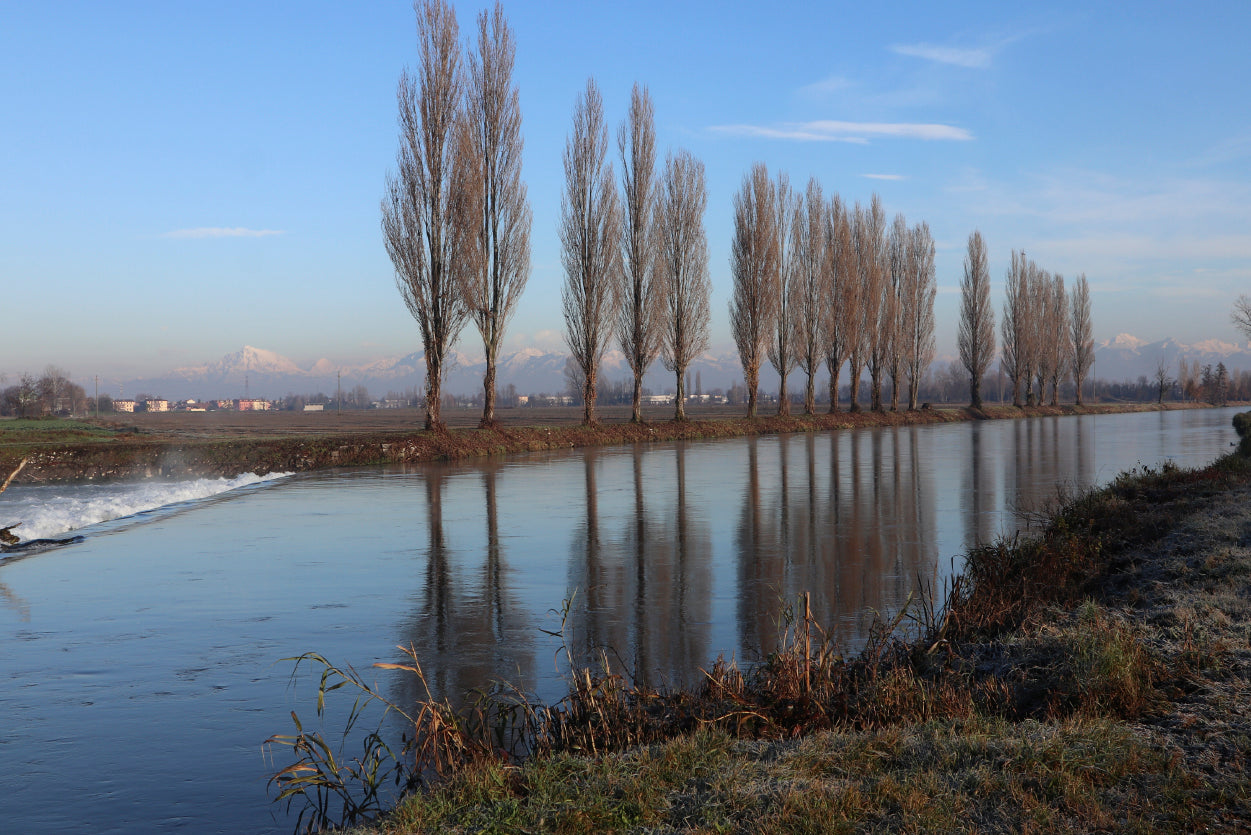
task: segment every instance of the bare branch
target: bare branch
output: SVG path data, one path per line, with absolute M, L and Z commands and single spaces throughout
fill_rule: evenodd
M 1251 296 L 1243 294 L 1235 301 L 1233 311 L 1231 314 L 1231 320 L 1236 327 L 1245 335 L 1248 340 L 1251 340 Z

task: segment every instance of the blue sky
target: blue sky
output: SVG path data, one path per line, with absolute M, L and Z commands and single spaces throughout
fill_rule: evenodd
M 1042 268 L 1091 280 L 1096 340 L 1128 332 L 1145 339 L 1240 339 L 1227 318 L 1232 299 L 1251 290 L 1251 77 L 1251 4 L 1079 3 L 692 3 L 514 2 L 504 5 L 518 43 L 517 64 L 526 146 L 524 173 L 533 209 L 533 272 L 506 347 L 561 348 L 559 218 L 561 157 L 575 98 L 594 75 L 615 135 L 635 80 L 649 86 L 655 103 L 660 151 L 685 147 L 706 163 L 715 350 L 730 350 L 726 314 L 732 195 L 755 160 L 786 172 L 798 189 L 813 175 L 850 203 L 880 193 L 887 213 L 929 223 L 937 243 L 939 351 L 953 353 L 962 258 L 968 233 L 980 228 L 988 243 L 997 309 L 1011 249 L 1024 249 Z M 4 289 L 0 371 L 12 375 L 54 363 L 80 377 L 148 374 L 215 359 L 250 343 L 307 365 L 322 357 L 344 364 L 420 349 L 418 330 L 399 297 L 379 232 L 379 202 L 396 147 L 395 84 L 402 69 L 415 63 L 414 12 L 407 2 L 321 3 L 34 3 L 0 2 L 0 281 Z M 463 38 L 484 4 L 456 3 Z M 478 334 L 468 327 L 461 349 L 478 352 Z

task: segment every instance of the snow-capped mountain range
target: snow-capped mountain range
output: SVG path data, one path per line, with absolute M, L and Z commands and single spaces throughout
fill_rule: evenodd
M 360 364 L 337 364 L 324 357 L 306 368 L 277 353 L 247 345 L 241 350 L 227 355 L 212 363 L 178 368 L 159 376 L 124 382 L 126 392 L 143 392 L 173 400 L 192 398 L 207 399 L 250 397 L 279 397 L 289 393 L 302 394 L 325 393 L 332 396 L 340 384 L 346 391 L 363 384 L 374 398 L 393 392 L 424 388 L 425 364 L 422 352 L 383 358 Z M 565 374 L 567 353 L 529 348 L 501 356 L 497 373 L 497 389 L 502 390 L 511 384 L 522 394 L 539 393 L 559 394 L 568 389 Z M 452 394 L 474 394 L 481 391 L 486 359 L 453 350 L 444 386 Z M 699 372 L 704 389 L 726 388 L 741 377 L 737 355 L 723 356 L 704 355 L 691 366 L 691 376 Z M 623 353 L 609 350 L 604 357 L 600 378 L 607 384 L 632 377 Z M 674 386 L 673 377 L 658 360 L 647 375 L 645 384 L 659 393 Z
M 424 386 L 424 356 L 419 353 L 381 358 L 357 365 L 340 365 L 324 357 L 306 368 L 273 351 L 247 346 L 214 362 L 179 368 L 157 377 L 126 381 L 125 387 L 128 392 L 143 392 L 171 399 L 201 398 L 278 397 L 288 394 L 334 393 L 340 383 L 346 391 L 363 384 L 374 397 Z M 1161 361 L 1175 377 L 1180 358 L 1203 365 L 1223 362 L 1231 370 L 1251 370 L 1251 345 L 1209 340 L 1186 346 L 1171 339 L 1148 343 L 1127 333 L 1097 344 L 1094 374 L 1101 379 L 1117 381 L 1151 377 Z M 563 393 L 567 387 L 565 375 L 567 353 L 528 348 L 501 357 L 496 384 L 501 391 L 512 384 L 519 393 Z M 704 391 L 727 388 L 743 378 L 736 352 L 703 354 L 690 368 L 692 380 L 698 373 Z M 454 351 L 444 390 L 456 394 L 479 393 L 486 364 L 482 357 Z M 630 380 L 629 367 L 621 351 L 606 352 L 600 377 L 605 385 Z M 673 377 L 658 360 L 648 373 L 644 384 L 658 393 L 674 389 Z M 761 388 L 777 388 L 777 376 L 768 366 L 761 371 Z M 794 371 L 789 387 L 799 388 L 803 376 Z M 935 364 L 950 362 L 955 357 L 939 355 Z

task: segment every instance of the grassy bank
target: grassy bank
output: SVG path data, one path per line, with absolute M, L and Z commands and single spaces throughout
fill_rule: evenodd
M 780 648 L 759 668 L 743 670 L 719 661 L 696 693 L 651 693 L 606 673 L 585 670 L 571 676 L 569 697 L 557 706 L 536 707 L 510 696 L 459 713 L 434 702 L 421 706 L 412 755 L 421 776 L 444 775 L 409 795 L 373 832 L 565 832 L 1116 831 L 1135 832 L 1246 831 L 1251 810 L 1251 463 L 1237 454 L 1202 470 L 1141 469 L 1059 507 L 1033 540 L 998 543 L 973 551 L 942 610 L 919 603 L 897 621 L 882 624 L 862 654 L 846 659 L 797 608 Z M 527 735 L 532 756 L 520 763 L 499 748 L 490 731 L 510 721 Z M 894 627 L 913 623 L 907 639 Z
M 1158 410 L 1157 405 L 1098 404 L 1093 406 L 953 408 L 879 413 L 865 412 L 743 419 L 727 409 L 692 410 L 693 419 L 681 423 L 660 419 L 633 425 L 616 413 L 593 428 L 571 423 L 578 409 L 511 410 L 497 429 L 455 428 L 441 434 L 419 431 L 420 411 L 356 412 L 343 417 L 328 413 L 183 413 L 139 415 L 92 421 L 0 420 L 0 471 L 11 471 L 23 457 L 30 461 L 16 483 L 238 475 L 244 472 L 298 472 L 333 467 L 424 462 L 581 447 L 816 431 L 873 426 L 896 426 L 1055 415 L 1096 414 Z

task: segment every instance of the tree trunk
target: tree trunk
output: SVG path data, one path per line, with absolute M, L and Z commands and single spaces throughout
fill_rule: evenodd
M 853 362 L 850 371 L 849 387 L 850 401 L 849 410 L 852 412 L 860 412 L 859 396 L 860 384 L 860 367 Z
M 779 402 L 777 412 L 778 416 L 788 416 L 790 413 L 790 406 L 787 388 L 787 372 L 783 371 L 781 374 L 781 379 L 779 393 Z
M 597 421 L 595 410 L 595 403 L 597 394 L 596 377 L 596 373 L 597 369 L 593 369 L 586 374 L 583 388 L 584 406 L 584 424 L 588 426 L 596 425 Z
M 805 395 L 804 414 L 810 416 L 815 414 L 815 374 L 808 374 Z
M 496 425 L 495 411 L 496 399 L 496 362 L 494 357 L 488 356 L 487 365 L 484 376 L 484 406 L 483 415 L 479 425 L 483 428 L 488 428 Z
M 832 414 L 838 412 L 839 377 L 841 370 L 841 365 L 837 368 L 831 370 L 829 383 L 830 399 L 829 413 Z
M 686 421 L 686 416 L 684 405 L 685 396 L 684 381 L 684 369 L 679 368 L 676 372 L 676 376 L 675 421 Z
M 642 374 L 636 372 L 634 376 L 631 423 L 644 423 L 641 411 Z
M 445 427 L 441 420 L 441 365 L 437 357 L 432 357 L 428 351 L 426 360 L 427 372 L 427 413 L 425 423 L 425 429 L 429 431 L 442 431 Z

